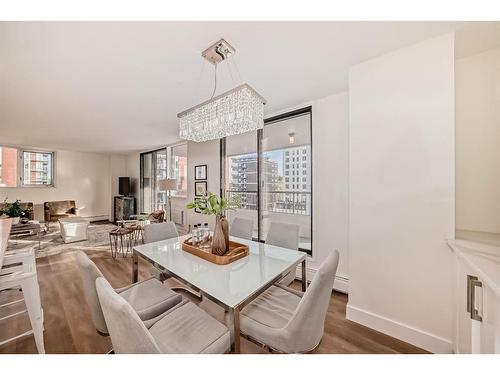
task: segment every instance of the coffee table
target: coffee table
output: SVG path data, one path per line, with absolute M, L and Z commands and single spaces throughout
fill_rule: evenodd
M 33 220 L 25 224 L 20 223 L 11 226 L 10 237 L 19 237 L 35 235 L 36 234 L 38 238 L 38 244 L 39 250 L 41 247 L 41 239 L 42 233 L 46 233 L 47 230 L 46 227 L 41 225 L 39 221 Z

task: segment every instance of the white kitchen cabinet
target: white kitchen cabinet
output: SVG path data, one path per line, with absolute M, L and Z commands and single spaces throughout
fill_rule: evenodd
M 500 247 L 460 240 L 448 241 L 456 256 L 456 294 L 455 349 L 456 353 L 500 353 Z

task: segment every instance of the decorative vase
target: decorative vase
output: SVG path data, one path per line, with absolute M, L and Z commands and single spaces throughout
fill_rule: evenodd
M 20 218 L 21 217 L 13 217 L 11 218 L 12 220 L 12 225 L 16 225 L 19 224 Z
M 213 236 L 212 241 L 212 253 L 219 255 L 223 255 L 227 252 L 228 244 L 229 246 L 228 225 L 227 220 L 223 217 L 217 217 Z
M 223 234 L 224 234 L 225 243 L 226 247 L 226 252 L 230 251 L 229 250 L 229 225 L 227 219 L 224 217 L 223 216 L 220 220 Z

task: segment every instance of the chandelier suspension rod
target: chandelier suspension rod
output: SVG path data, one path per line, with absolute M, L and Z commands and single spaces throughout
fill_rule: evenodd
M 210 99 L 213 99 L 214 96 L 216 91 L 217 85 L 217 64 L 215 64 L 214 67 L 214 79 L 215 77 L 214 84 L 214 88 L 211 96 Z

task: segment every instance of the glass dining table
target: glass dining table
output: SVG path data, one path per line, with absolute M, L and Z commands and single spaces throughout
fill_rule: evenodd
M 295 271 L 297 266 L 301 262 L 302 280 L 302 291 L 306 290 L 306 254 L 301 252 L 235 237 L 229 237 L 234 241 L 248 245 L 250 255 L 226 265 L 217 265 L 182 250 L 181 244 L 188 236 L 175 238 L 133 247 L 133 257 L 132 282 L 138 282 L 138 261 L 140 256 L 156 267 L 162 270 L 170 277 L 174 278 L 225 309 L 230 315 L 234 340 L 232 350 L 236 353 L 240 353 L 240 311 L 269 287 L 278 281 L 290 271 Z

